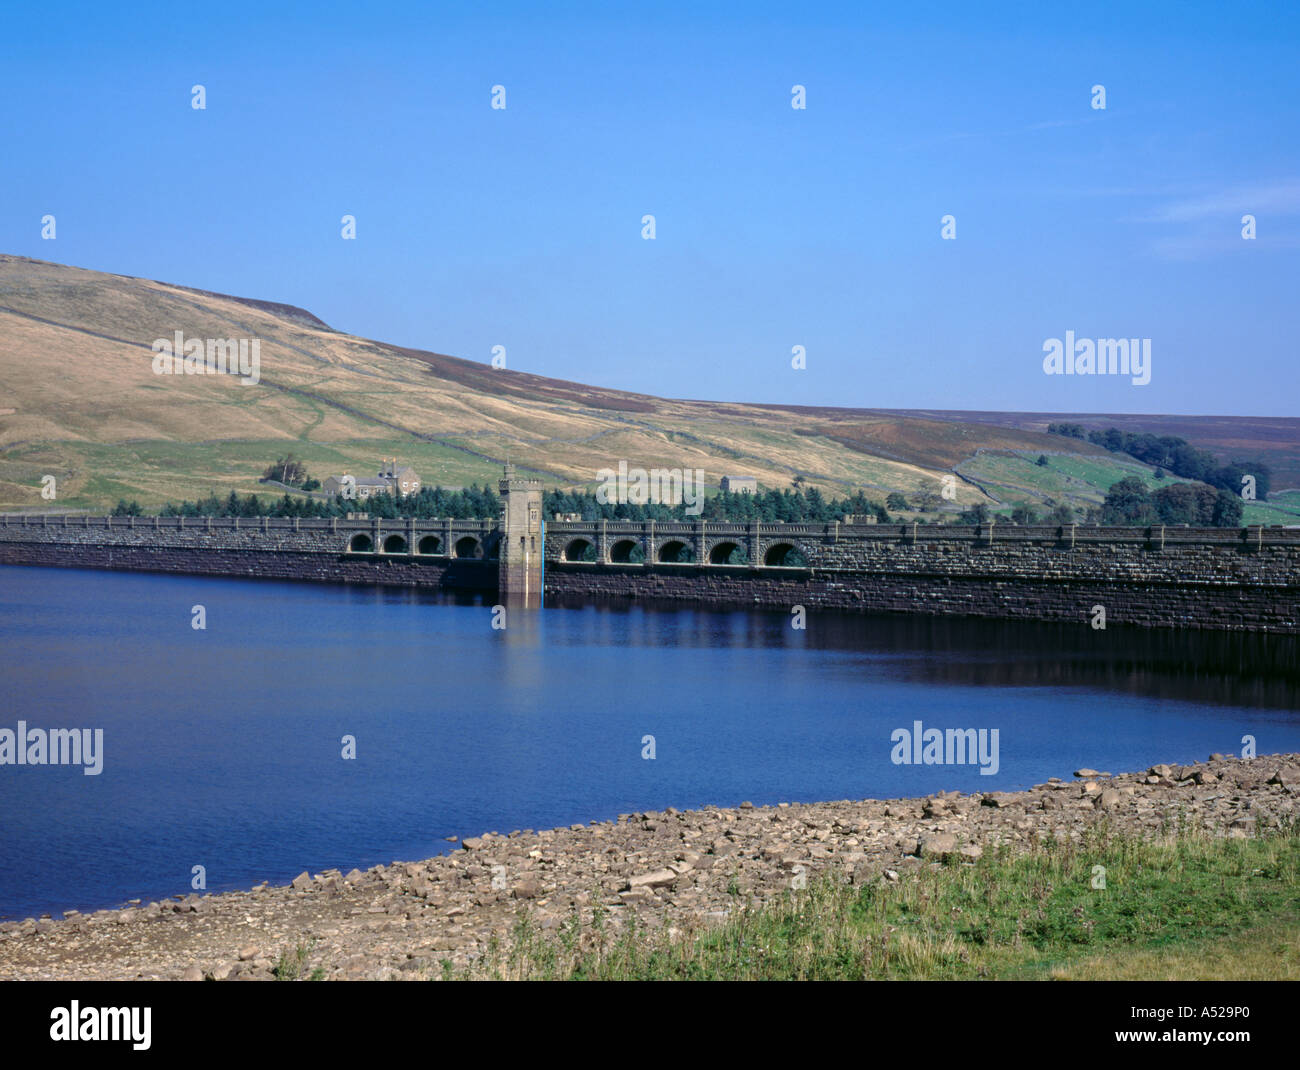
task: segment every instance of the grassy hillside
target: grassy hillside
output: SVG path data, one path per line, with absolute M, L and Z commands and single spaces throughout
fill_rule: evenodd
M 1273 485 L 1276 490 L 1300 489 L 1300 417 L 1186 416 L 1182 415 L 1128 414 L 1029 413 L 966 411 L 959 413 L 930 410 L 895 410 L 895 414 L 943 420 L 959 419 L 964 423 L 1043 431 L 1050 423 L 1065 422 L 1080 424 L 1088 431 L 1116 428 L 1126 432 L 1180 437 L 1214 454 L 1220 462 L 1255 459 L 1265 461 L 1273 470 Z M 1272 399 L 1279 408 L 1294 407 L 1293 397 L 1284 391 Z
M 1168 475 L 1162 480 L 1155 479 L 1152 468 L 1122 455 L 1084 456 L 1072 453 L 1009 453 L 982 451 L 975 456 L 957 465 L 955 470 L 966 479 L 979 486 L 1003 507 L 993 509 L 998 513 L 1008 512 L 1011 504 L 1023 501 L 1039 507 L 1062 501 L 1100 505 L 1112 484 L 1126 477 L 1135 476 L 1141 479 L 1153 490 L 1172 482 L 1186 482 Z M 1038 456 L 1047 456 L 1047 465 L 1037 465 Z
M 259 489 L 256 478 L 278 457 L 292 450 L 314 475 L 373 472 L 384 455 L 413 465 L 427 484 L 462 485 L 495 481 L 506 458 L 557 487 L 594 487 L 596 472 L 626 459 L 630 466 L 702 468 L 709 486 L 725 474 L 755 476 L 764 486 L 785 488 L 796 476 L 830 494 L 936 491 L 944 474 L 957 469 L 972 481 L 959 482 L 955 508 L 992 498 L 1030 490 L 1079 504 L 1095 503 L 1110 473 L 1126 474 L 1126 462 L 1089 443 L 1046 435 L 1042 430 L 953 418 L 958 414 L 916 414 L 675 400 L 587 386 L 347 335 L 300 308 L 16 257 L 0 255 L 0 509 L 102 510 L 125 496 L 149 508 L 170 500 Z M 160 376 L 153 374 L 151 343 L 179 331 L 189 338 L 256 338 L 261 340 L 261 382 L 243 386 L 234 376 Z M 988 470 L 990 456 L 1033 457 L 1054 454 L 1054 473 Z M 56 477 L 57 500 L 41 499 L 42 476 Z

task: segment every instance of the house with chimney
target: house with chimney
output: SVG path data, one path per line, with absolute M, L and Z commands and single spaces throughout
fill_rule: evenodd
M 331 497 L 342 495 L 346 499 L 365 500 L 372 496 L 386 493 L 396 497 L 403 497 L 418 493 L 421 487 L 421 481 L 414 469 L 407 465 L 398 465 L 396 458 L 382 458 L 379 471 L 373 476 L 353 476 L 347 473 L 328 476 L 322 482 L 321 491 Z

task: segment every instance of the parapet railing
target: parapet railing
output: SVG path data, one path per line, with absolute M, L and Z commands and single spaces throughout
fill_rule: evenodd
M 371 531 L 378 527 L 391 530 L 427 530 L 431 532 L 448 529 L 478 532 L 489 531 L 499 527 L 496 519 L 473 520 L 434 518 L 316 518 L 144 516 L 93 516 L 85 514 L 0 514 L 0 527 L 137 529 L 148 530 L 172 530 L 317 531 L 322 532 Z
M 1060 544 L 1121 544 L 1255 546 L 1300 546 L 1300 527 L 1290 528 L 1255 525 L 1236 528 L 1197 528 L 1169 525 L 1134 527 L 1112 527 L 1093 525 L 1044 525 L 1022 526 L 1003 524 L 960 525 L 809 523 L 749 523 L 706 521 L 643 521 L 548 521 L 547 533 L 558 538 L 569 536 L 591 537 L 603 532 L 607 538 L 680 535 L 742 538 L 756 533 L 763 539 L 802 538 L 830 542 L 845 540 L 866 540 L 917 543 L 954 542 L 976 544 L 1050 542 Z
M 810 539 L 833 543 L 842 540 L 888 541 L 910 543 L 950 542 L 986 545 L 990 543 L 1120 544 L 1252 546 L 1300 546 L 1300 527 L 1252 526 L 1233 528 L 1197 528 L 1169 525 L 1134 527 L 1107 527 L 1092 525 L 941 524 L 755 523 L 707 521 L 547 521 L 547 534 L 555 537 L 604 535 L 608 538 L 666 536 L 759 537 L 763 539 Z M 498 519 L 399 518 L 330 518 L 98 516 L 83 514 L 24 514 L 0 514 L 0 528 L 82 528 L 166 530 L 368 532 L 380 530 L 485 532 L 499 528 Z

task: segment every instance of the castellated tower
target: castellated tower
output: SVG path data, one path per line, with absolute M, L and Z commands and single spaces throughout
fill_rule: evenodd
M 501 502 L 499 561 L 499 593 L 502 603 L 508 606 L 541 607 L 543 565 L 542 490 L 541 480 L 517 477 L 512 463 L 507 463 L 499 487 Z

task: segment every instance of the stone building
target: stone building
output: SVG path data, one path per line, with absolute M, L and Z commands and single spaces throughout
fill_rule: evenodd
M 347 474 L 327 476 L 322 482 L 321 489 L 326 495 L 333 496 L 338 495 L 363 500 L 378 494 L 387 493 L 397 497 L 404 497 L 419 492 L 421 485 L 419 477 L 410 466 L 398 466 L 395 458 L 383 458 L 379 472 L 373 477 L 354 477 Z M 345 488 L 351 488 L 351 493 L 346 492 Z
M 395 458 L 386 458 L 379 473 L 379 477 L 388 481 L 392 492 L 396 496 L 405 496 L 418 493 L 421 486 L 420 479 L 412 467 L 404 465 L 399 467 Z
M 720 488 L 723 492 L 756 494 L 758 489 L 756 477 L 732 476 L 723 476 L 720 481 Z
M 379 477 L 354 477 L 346 474 L 326 477 L 322 482 L 322 492 L 330 496 L 340 495 L 349 499 L 364 500 L 374 495 L 390 492 L 391 486 L 389 480 Z

